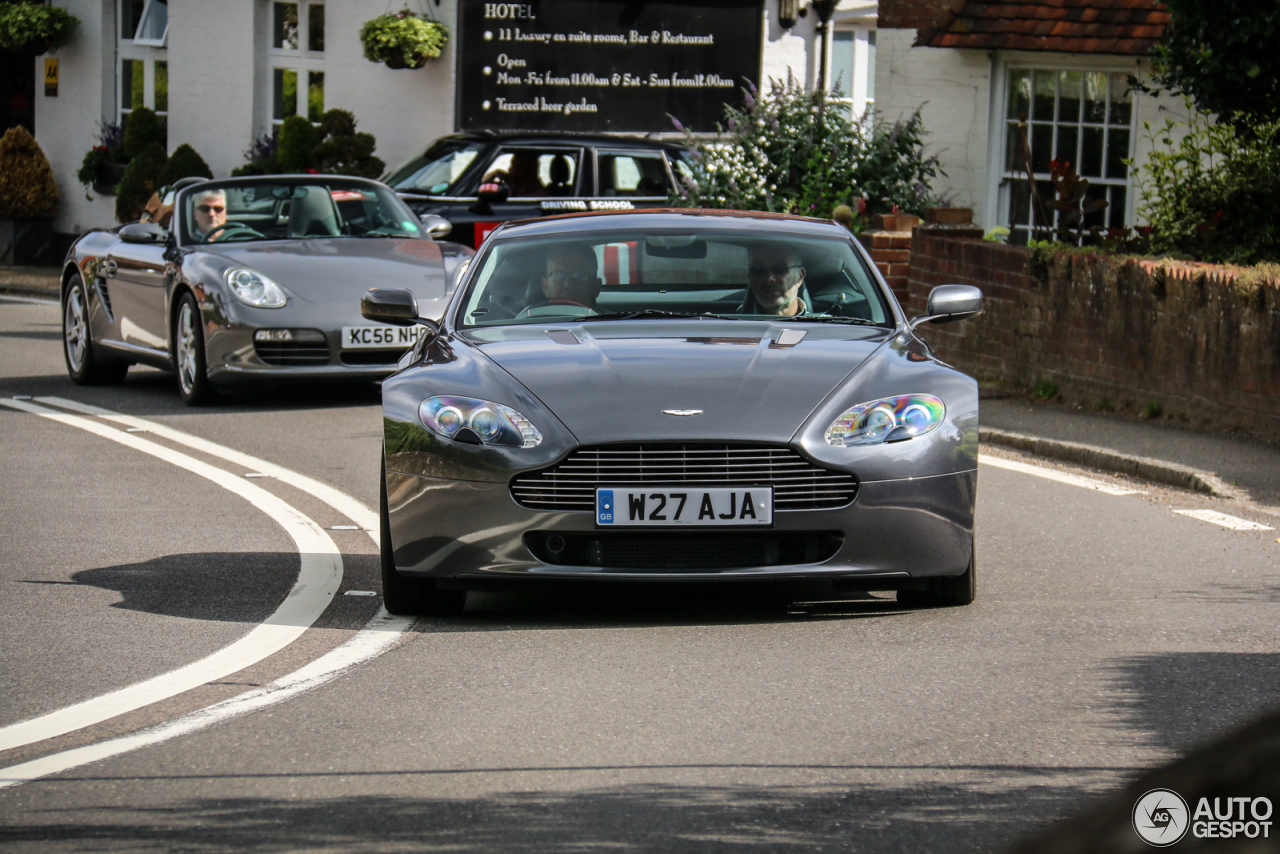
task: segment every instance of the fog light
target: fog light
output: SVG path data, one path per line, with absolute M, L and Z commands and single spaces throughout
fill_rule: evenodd
M 260 342 L 269 342 L 290 341 L 294 340 L 293 332 L 289 329 L 259 329 L 254 334 L 254 340 Z

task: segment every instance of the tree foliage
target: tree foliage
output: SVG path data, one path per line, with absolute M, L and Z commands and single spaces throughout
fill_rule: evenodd
M 50 165 L 41 147 L 25 127 L 18 125 L 6 131 L 0 139 L 0 218 L 23 219 L 51 215 L 55 212 L 59 198 L 59 190 Z
M 1251 0 L 1165 0 L 1172 18 L 1153 53 L 1151 80 L 1157 85 L 1137 84 L 1144 92 L 1159 88 L 1193 99 L 1203 113 L 1217 114 L 1219 119 L 1242 127 L 1246 116 L 1268 120 L 1280 119 L 1280 3 Z
M 744 93 L 744 108 L 726 105 L 724 123 L 718 126 L 719 139 L 709 141 L 687 133 L 692 156 L 682 162 L 677 189 L 670 200 L 674 206 L 774 211 L 830 218 L 837 206 L 848 205 L 862 214 L 901 212 L 918 213 L 931 201 L 930 181 L 941 173 L 936 158 L 924 154 L 924 126 L 918 111 L 907 120 L 889 124 L 870 114 L 854 123 L 845 104 L 828 103 L 821 93 L 807 92 L 793 77 L 784 84 L 774 80 L 763 98 L 750 83 Z
M 279 171 L 287 173 L 302 173 L 312 168 L 313 154 L 318 141 L 318 134 L 313 124 L 305 117 L 295 115 L 284 120 L 279 131 L 279 143 L 277 154 Z
M 127 223 L 137 221 L 151 195 L 162 186 L 159 179 L 168 159 L 161 143 L 153 142 L 130 161 L 118 186 L 116 200 L 116 217 L 118 222 Z
M 209 166 L 191 145 L 184 143 L 176 148 L 169 157 L 158 178 L 158 186 L 168 186 L 183 178 L 190 177 L 201 177 L 209 179 L 213 179 L 213 174 Z
M 152 144 L 158 144 L 163 148 L 167 146 L 167 132 L 164 124 L 154 111 L 144 107 L 140 107 L 132 110 L 126 117 L 123 140 L 123 153 L 130 161 Z
M 27 55 L 38 54 L 64 46 L 70 41 L 74 28 L 81 21 L 63 9 L 52 5 L 23 0 L 0 4 L 0 48 Z

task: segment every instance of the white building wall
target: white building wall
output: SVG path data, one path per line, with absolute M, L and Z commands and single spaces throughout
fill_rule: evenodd
M 114 116 L 115 0 L 56 0 L 55 4 L 79 18 L 81 22 L 68 46 L 46 56 L 59 58 L 59 84 L 57 97 L 46 97 L 42 83 L 45 56 L 36 57 L 35 127 L 37 140 L 50 163 L 60 191 L 60 201 L 54 224 L 55 231 L 77 234 L 92 227 L 114 225 L 114 196 L 100 197 L 79 183 L 75 176 L 85 154 L 96 141 L 100 121 Z
M 985 185 L 991 82 L 991 60 L 985 51 L 924 48 L 911 48 L 916 34 L 914 29 L 880 29 L 877 35 L 876 108 L 885 119 L 893 121 L 910 116 L 917 109 L 921 109 L 926 133 L 926 149 L 937 155 L 946 177 L 939 176 L 933 183 L 934 193 L 948 198 L 955 206 L 974 208 L 976 222 L 987 221 Z
M 225 176 L 244 161 L 241 153 L 250 146 L 255 129 L 255 98 L 263 81 L 255 79 L 255 64 L 266 36 L 257 25 L 256 0 L 174 0 L 169 3 L 169 34 L 168 38 L 169 84 L 168 141 L 169 152 L 187 142 L 206 160 L 216 178 Z

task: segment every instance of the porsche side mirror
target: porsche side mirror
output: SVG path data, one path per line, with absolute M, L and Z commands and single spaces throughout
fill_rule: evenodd
M 138 244 L 162 244 L 168 240 L 169 232 L 155 223 L 147 222 L 139 222 L 123 226 L 118 233 L 120 239 L 127 243 Z
M 430 237 L 434 240 L 438 240 L 442 239 L 452 232 L 453 228 L 452 223 L 444 217 L 432 214 L 425 214 L 420 217 L 422 225 Z
M 909 327 L 914 329 L 925 321 L 938 324 L 971 318 L 984 311 L 984 295 L 978 287 L 952 284 L 935 287 L 930 293 L 925 314 L 912 319 Z

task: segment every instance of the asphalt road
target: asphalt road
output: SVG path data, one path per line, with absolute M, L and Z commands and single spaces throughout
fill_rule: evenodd
M 1144 492 L 1119 496 L 1044 477 L 1076 470 L 998 452 L 981 468 L 978 524 L 979 602 L 963 610 L 905 611 L 887 596 L 814 598 L 788 591 L 603 588 L 472 594 L 463 617 L 422 620 L 327 679 L 266 695 L 253 710 L 141 742 L 113 756 L 0 789 L 0 846 L 12 851 L 546 851 L 980 851 L 1000 848 L 1280 701 L 1276 531 L 1234 531 L 1172 511 L 1218 508 L 1277 528 L 1276 518 L 1230 509 L 1211 499 L 1089 472 L 1076 473 Z M 0 731 L 140 683 L 149 684 L 254 635 L 294 598 L 327 594 L 314 615 L 280 620 L 293 641 L 240 669 L 102 721 L 0 752 L 0 786 L 20 767 L 84 755 L 132 735 L 158 732 L 335 657 L 367 636 L 379 599 L 345 594 L 377 590 L 375 544 L 318 495 L 236 463 L 152 427 L 121 437 L 125 424 L 82 414 L 62 421 L 0 405 Z M 136 369 L 121 388 L 76 388 L 64 377 L 56 307 L 0 301 L 0 399 L 57 397 L 147 419 L 309 476 L 376 508 L 380 420 L 376 390 L 366 387 L 263 392 L 195 411 L 179 405 L 169 375 Z M 300 543 L 308 521 L 335 545 L 342 579 L 297 591 L 322 555 Z M 997 466 L 1005 458 L 1036 464 L 1032 473 Z M 289 506 L 299 517 L 286 528 L 273 502 Z M 67 408 L 36 400 L 21 403 L 66 415 Z

